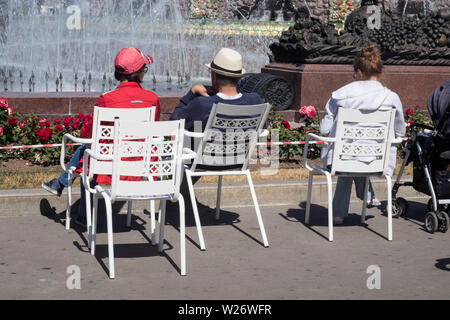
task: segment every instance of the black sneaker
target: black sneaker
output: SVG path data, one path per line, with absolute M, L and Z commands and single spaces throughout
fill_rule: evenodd
M 64 186 L 60 184 L 57 178 L 53 179 L 51 181 L 42 183 L 42 188 L 43 188 L 49 192 L 59 197 L 61 195 L 64 188 Z

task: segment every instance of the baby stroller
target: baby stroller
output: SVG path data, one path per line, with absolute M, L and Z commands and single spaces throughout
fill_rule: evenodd
M 397 217 L 405 215 L 408 209 L 408 203 L 404 198 L 398 197 L 396 195 L 400 186 L 412 186 L 414 190 L 418 191 L 427 195 L 432 196 L 428 202 L 428 211 L 425 216 L 425 221 L 424 226 L 427 231 L 433 233 L 437 231 L 445 232 L 449 229 L 450 201 L 450 171 L 447 170 L 450 163 L 450 81 L 447 81 L 433 92 L 428 98 L 427 108 L 435 128 L 419 124 L 411 124 L 411 136 L 407 141 L 405 146 L 403 162 L 392 191 L 392 211 L 393 217 Z M 404 169 L 411 161 L 413 164 L 413 182 L 399 183 Z M 427 129 L 428 133 L 419 132 L 418 128 Z

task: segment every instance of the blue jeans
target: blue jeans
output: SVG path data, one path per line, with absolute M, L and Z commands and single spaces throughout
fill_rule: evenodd
M 79 162 L 83 157 L 84 152 L 86 148 L 86 144 L 82 144 L 82 145 L 78 147 L 72 156 L 68 163 L 66 167 L 68 168 L 73 167 L 77 167 L 77 166 Z M 64 171 L 60 174 L 60 175 L 58 179 L 59 183 L 65 187 L 68 187 L 68 173 Z
M 66 167 L 68 168 L 77 166 L 79 162 L 83 157 L 84 152 L 86 148 L 86 144 L 82 144 L 81 146 L 77 148 L 68 163 Z M 86 205 L 85 188 L 82 182 L 80 185 L 80 201 L 78 209 L 78 216 L 82 218 L 86 218 Z M 69 186 L 68 185 L 68 173 L 64 171 L 60 174 L 58 179 L 59 183 L 65 187 Z M 96 183 L 91 181 L 91 187 L 94 187 Z M 91 207 L 92 205 L 92 194 L 91 196 Z
M 351 190 L 353 181 L 355 182 L 356 194 L 359 199 L 364 200 L 364 187 L 365 177 L 347 177 L 339 176 L 338 178 L 332 205 L 333 211 L 333 216 L 336 217 L 345 218 L 348 214 L 350 200 L 351 194 Z M 369 182 L 367 200 L 375 199 L 375 196 L 372 185 L 369 178 Z

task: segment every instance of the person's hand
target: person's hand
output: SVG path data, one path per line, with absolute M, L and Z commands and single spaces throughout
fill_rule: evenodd
M 209 95 L 205 86 L 201 84 L 196 84 L 198 85 L 193 86 L 191 90 L 195 95 L 203 96 L 208 97 Z

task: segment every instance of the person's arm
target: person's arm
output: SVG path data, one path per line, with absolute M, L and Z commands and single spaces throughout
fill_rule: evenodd
M 186 110 L 189 103 L 189 102 L 193 100 L 196 96 L 190 89 L 187 94 L 180 99 L 179 103 L 175 108 L 173 112 L 170 117 L 170 120 L 174 120 L 185 119 L 186 117 Z
M 86 138 L 88 139 L 92 137 L 92 132 L 93 118 L 91 117 L 85 117 L 85 121 L 84 121 L 82 126 L 80 130 L 80 137 L 82 138 Z
M 264 103 L 259 95 L 260 94 L 255 93 L 255 102 L 253 103 L 257 104 L 261 104 Z M 267 129 L 269 126 L 269 120 L 267 116 L 265 123 L 263 127 L 263 129 Z
M 91 117 L 89 117 L 83 124 L 80 130 L 80 137 L 83 138 L 90 138 L 92 137 L 93 123 L 93 118 Z M 96 100 L 95 106 L 104 107 L 105 104 L 104 101 L 103 95 L 101 95 L 97 101 Z
M 320 124 L 320 134 L 329 136 L 328 135 L 334 123 L 337 112 L 337 105 L 334 100 L 330 98 L 326 105 L 325 110 L 325 114 Z
M 393 102 L 396 110 L 394 126 L 394 129 L 396 137 L 404 137 L 406 133 L 406 124 L 404 119 L 404 115 L 401 101 L 398 95 L 394 94 Z
M 160 106 L 159 99 L 157 99 L 155 107 L 156 108 L 155 113 L 156 113 L 155 116 L 155 121 L 159 121 L 160 119 L 160 110 L 161 110 Z
M 170 120 L 174 120 L 185 119 L 189 116 L 188 107 L 189 103 L 196 98 L 200 96 L 209 96 L 204 86 L 200 84 L 193 86 L 192 89 L 188 91 L 186 95 L 181 98 L 179 103 L 174 110 L 170 118 Z

